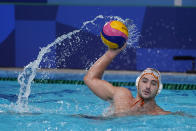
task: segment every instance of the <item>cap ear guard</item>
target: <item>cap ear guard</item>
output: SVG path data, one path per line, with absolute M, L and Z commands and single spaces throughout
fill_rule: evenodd
M 138 85 L 140 77 L 141 76 L 137 77 L 136 82 L 136 88 L 138 88 Z
M 157 94 L 157 95 L 161 93 L 163 86 L 162 82 L 159 83 L 159 88 Z

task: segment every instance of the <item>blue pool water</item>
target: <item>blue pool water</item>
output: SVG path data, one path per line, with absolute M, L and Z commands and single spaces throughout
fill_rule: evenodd
M 95 96 L 85 85 L 57 84 L 32 84 L 31 91 L 31 95 L 29 96 L 28 105 L 26 112 L 20 113 L 16 105 L 17 98 L 19 90 L 19 85 L 17 82 L 9 81 L 0 81 L 0 129 L 4 131 L 18 131 L 29 130 L 27 131 L 44 130 L 50 131 L 59 130 L 69 130 L 75 131 L 82 130 L 87 131 L 91 130 L 112 131 L 145 130 L 150 130 L 154 131 L 161 130 L 183 130 L 191 131 L 196 130 L 196 118 L 185 116 L 176 115 L 154 116 L 132 116 L 113 118 L 103 118 L 97 119 L 81 117 L 77 114 L 92 116 L 102 116 L 106 110 L 109 104 Z M 157 102 L 163 109 L 168 110 L 175 112 L 180 111 L 196 116 L 196 90 L 163 90 L 160 95 L 156 98 Z M 132 91 L 135 96 L 136 91 L 135 87 L 127 87 Z

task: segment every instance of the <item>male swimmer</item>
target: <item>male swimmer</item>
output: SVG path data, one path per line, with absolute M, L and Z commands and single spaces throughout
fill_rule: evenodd
M 93 93 L 102 99 L 107 101 L 111 101 L 111 107 L 114 107 L 114 114 L 112 114 L 116 116 L 135 115 L 145 115 L 143 114 L 152 115 L 164 115 L 172 113 L 169 111 L 165 111 L 159 107 L 156 103 L 155 98 L 158 93 L 160 93 L 162 86 L 160 74 L 157 70 L 150 68 L 148 68 L 142 72 L 140 76 L 136 79 L 137 94 L 136 98 L 133 97 L 131 91 L 126 88 L 122 87 L 116 87 L 106 81 L 101 79 L 104 72 L 104 71 L 114 58 L 125 48 L 126 44 L 120 49 L 108 49 L 103 56 L 102 56 L 94 63 L 85 76 L 84 79 L 85 84 L 91 89 Z

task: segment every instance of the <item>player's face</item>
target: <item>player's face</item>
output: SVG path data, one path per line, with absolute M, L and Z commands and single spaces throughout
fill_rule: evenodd
M 138 87 L 138 92 L 139 96 L 145 100 L 146 99 L 152 99 L 156 96 L 158 89 L 158 81 L 153 75 L 147 74 L 145 75 L 140 79 Z

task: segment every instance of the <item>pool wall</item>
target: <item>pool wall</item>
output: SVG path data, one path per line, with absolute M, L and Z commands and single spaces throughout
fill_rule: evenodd
M 189 5 L 183 0 L 184 7 L 173 7 L 174 1 L 166 4 L 162 3 L 153 5 L 152 0 L 150 5 L 145 4 L 143 5 L 132 6 L 135 4 L 119 5 L 108 5 L 108 3 L 95 5 L 87 3 L 91 1 L 86 0 L 83 4 L 69 3 L 63 3 L 52 0 L 41 0 L 36 3 L 21 1 L 14 3 L 0 3 L 0 27 L 1 31 L 0 40 L 0 67 L 23 67 L 33 60 L 35 60 L 41 47 L 43 47 L 54 41 L 58 37 L 81 27 L 82 23 L 88 20 L 92 20 L 99 15 L 109 16 L 109 15 L 122 17 L 124 19 L 128 18 L 133 20 L 142 36 L 138 42 L 134 43 L 135 47 L 139 46 L 141 48 L 128 48 L 125 54 L 124 52 L 116 58 L 108 68 L 110 70 L 135 70 L 140 71 L 148 67 L 155 68 L 163 72 L 184 72 L 192 69 L 192 61 L 174 61 L 173 56 L 192 56 L 196 57 L 196 24 L 196 13 L 195 2 L 189 0 Z M 40 64 L 42 68 L 48 68 L 48 64 L 52 68 L 75 69 L 85 69 L 89 67 L 93 61 L 105 52 L 106 48 L 100 40 L 99 31 L 94 31 L 90 32 L 86 31 L 82 31 L 79 35 L 84 39 L 88 37 L 87 42 L 81 42 L 80 44 L 72 42 L 74 50 L 69 57 L 63 56 L 63 51 L 67 50 L 63 45 L 59 45 L 47 56 L 53 64 L 44 63 Z M 99 25 L 103 26 L 104 22 Z M 67 43 L 66 39 L 63 43 Z

